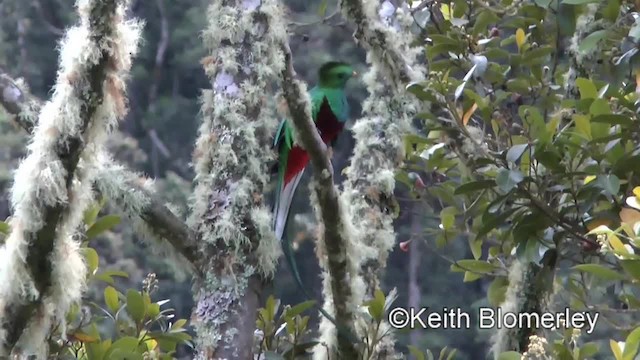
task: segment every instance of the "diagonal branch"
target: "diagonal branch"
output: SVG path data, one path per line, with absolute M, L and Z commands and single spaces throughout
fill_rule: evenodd
M 108 192 L 111 199 L 118 208 L 134 220 L 138 220 L 142 224 L 146 224 L 145 230 L 158 240 L 167 242 L 191 264 L 195 264 L 199 258 L 196 245 L 196 237 L 186 224 L 172 213 L 154 193 L 140 185 L 140 177 L 121 166 L 111 162 L 103 163 L 95 180 L 94 187 L 104 193 Z M 33 96 L 28 91 L 19 81 L 15 81 L 0 68 L 0 103 L 8 113 L 14 115 L 14 120 L 31 135 L 37 122 L 37 117 L 42 105 L 41 101 Z M 130 203 L 139 203 L 139 207 L 131 207 Z M 123 179 L 119 182 L 113 183 L 112 179 Z
M 77 8 L 82 22 L 77 27 L 69 30 L 61 50 L 66 61 L 61 61 L 55 92 L 50 101 L 41 109 L 39 120 L 28 148 L 28 155 L 21 163 L 16 173 L 12 192 L 12 205 L 15 210 L 11 223 L 11 232 L 2 250 L 3 260 L 0 269 L 0 355 L 35 355 L 46 357 L 47 350 L 42 345 L 52 325 L 64 318 L 71 304 L 79 301 L 83 290 L 86 268 L 79 251 L 76 237 L 82 214 L 92 197 L 88 183 L 95 175 L 95 153 L 101 150 L 109 130 L 125 114 L 122 75 L 130 65 L 130 57 L 136 50 L 139 31 L 135 24 L 124 25 L 120 21 L 123 11 L 119 0 L 90 1 Z M 118 34 L 123 31 L 129 32 L 132 41 L 122 41 Z M 85 53 L 93 53 L 94 57 L 82 58 Z M 84 34 L 81 41 L 76 34 Z
M 303 147 L 308 153 L 313 166 L 314 188 L 318 203 L 319 216 L 324 230 L 323 237 L 327 258 L 327 266 L 330 277 L 330 285 L 336 320 L 339 326 L 354 329 L 355 313 L 352 298 L 352 282 L 357 275 L 350 250 L 349 240 L 347 236 L 347 222 L 344 207 L 340 201 L 338 192 L 333 180 L 333 172 L 326 146 L 321 139 L 311 117 L 310 104 L 303 83 L 297 79 L 293 68 L 291 51 L 287 42 L 283 42 L 281 46 L 284 53 L 286 66 L 282 73 L 282 83 L 283 93 L 288 105 L 291 119 L 297 130 L 298 138 Z M 341 336 L 338 340 L 338 351 L 348 359 L 354 359 L 358 357 L 354 343 Z

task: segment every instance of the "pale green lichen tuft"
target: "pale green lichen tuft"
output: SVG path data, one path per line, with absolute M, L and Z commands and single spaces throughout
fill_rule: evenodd
M 533 262 L 525 263 L 515 258 L 509 269 L 509 284 L 505 295 L 505 299 L 500 306 L 503 314 L 508 313 L 542 313 L 549 310 L 554 289 L 553 284 L 553 278 L 549 279 L 542 279 L 541 276 L 545 276 L 545 270 Z M 523 328 L 501 328 L 491 338 L 493 358 L 497 360 L 502 352 L 509 351 L 525 352 L 527 348 L 521 348 L 520 344 L 527 341 L 533 334 L 529 329 Z
M 245 1 L 236 4 L 218 0 L 212 2 L 208 10 L 210 22 L 203 32 L 204 45 L 211 51 L 202 63 L 206 74 L 211 78 L 212 90 L 203 91 L 201 102 L 202 123 L 199 129 L 193 156 L 193 164 L 195 171 L 195 187 L 189 202 L 191 211 L 187 223 L 197 232 L 203 252 L 210 255 L 213 250 L 217 255 L 205 260 L 207 271 L 204 283 L 195 285 L 197 306 L 194 323 L 199 333 L 199 357 L 225 344 L 235 347 L 234 340 L 236 333 L 226 327 L 223 334 L 222 325 L 236 315 L 232 310 L 244 293 L 249 279 L 256 276 L 269 277 L 273 275 L 280 249 L 271 228 L 270 215 L 261 198 L 269 179 L 267 165 L 274 157 L 269 149 L 270 137 L 277 125 L 276 117 L 265 96 L 265 91 L 282 71 L 284 62 L 276 42 L 286 31 L 281 19 L 282 11 L 276 0 L 264 0 L 260 2 Z M 215 311 L 211 310 L 213 304 L 218 304 Z M 233 347 L 232 353 L 240 351 Z
M 585 12 L 576 18 L 576 29 L 569 43 L 568 50 L 570 66 L 564 76 L 565 84 L 564 88 L 568 98 L 579 98 L 579 91 L 576 82 L 577 78 L 582 77 L 589 78 L 597 63 L 597 57 L 602 55 L 601 44 L 586 51 L 580 51 L 579 46 L 585 38 L 594 32 L 605 28 L 608 22 L 604 18 L 596 19 L 597 12 L 607 5 L 607 2 L 599 3 L 587 4 Z
M 395 244 L 395 232 L 393 226 L 393 214 L 397 209 L 397 203 L 394 198 L 395 173 L 405 157 L 403 136 L 411 131 L 411 122 L 416 113 L 423 110 L 423 104 L 405 90 L 410 82 L 423 81 L 427 69 L 417 61 L 424 48 L 411 45 L 411 38 L 406 30 L 412 23 L 407 9 L 398 8 L 378 14 L 379 1 L 367 2 L 351 0 L 341 0 L 340 5 L 344 16 L 357 24 L 356 38 L 367 51 L 367 60 L 371 69 L 362 77 L 370 96 L 363 102 L 363 117 L 357 121 L 352 130 L 355 141 L 355 145 L 342 196 L 342 202 L 350 205 L 348 212 L 352 224 L 357 224 L 351 238 L 359 250 L 358 263 L 359 275 L 364 281 L 363 287 L 366 291 L 354 294 L 353 303 L 361 304 L 379 288 L 378 271 L 385 266 L 388 255 Z M 393 340 L 389 336 L 380 346 L 388 347 Z M 395 19 L 388 18 L 380 19 L 383 13 L 393 14 Z M 384 5 L 394 7 L 389 1 Z
M 93 9 L 108 10 L 108 6 L 99 1 L 79 0 L 77 4 L 81 24 L 68 30 L 62 42 L 60 56 L 60 67 L 52 98 L 41 109 L 33 137 L 27 148 L 28 155 L 17 169 L 11 195 L 13 212 L 12 231 L 0 256 L 0 302 L 4 305 L 0 311 L 0 317 L 7 318 L 3 313 L 8 307 L 28 301 L 42 300 L 42 305 L 16 345 L 25 354 L 42 354 L 46 336 L 54 322 L 64 326 L 65 315 L 71 305 L 80 300 L 85 284 L 85 263 L 79 251 L 78 230 L 84 210 L 93 199 L 90 185 L 96 175 L 97 155 L 104 144 L 106 137 L 126 111 L 124 96 L 124 78 L 131 65 L 131 56 L 136 53 L 140 29 L 140 23 L 122 21 L 128 2 L 120 1 L 115 13 L 102 13 Z M 45 215 L 58 204 L 64 207 L 61 219 L 56 228 L 53 250 L 50 256 L 52 266 L 51 285 L 46 294 L 39 293 L 27 268 L 26 260 L 29 242 L 45 226 Z M 73 137 L 82 137 L 87 145 L 81 155 L 74 174 L 69 174 L 59 155 L 60 149 L 68 145 Z M 88 79 L 90 71 L 104 71 L 105 80 L 102 91 L 94 97 L 101 100 L 88 120 L 83 109 L 93 106 L 86 104 L 91 87 Z M 109 57 L 110 66 L 101 68 L 101 62 L 104 55 Z M 0 344 L 5 345 L 5 333 L 0 331 Z
M 366 287 L 362 279 L 358 274 L 359 265 L 363 250 L 358 243 L 351 240 L 358 236 L 356 228 L 349 222 L 341 221 L 337 224 L 341 239 L 345 239 L 337 253 L 328 252 L 324 235 L 325 226 L 322 220 L 322 215 L 318 199 L 318 184 L 314 180 L 310 184 L 310 203 L 316 215 L 318 238 L 316 243 L 318 248 L 319 262 L 322 272 L 322 281 L 323 309 L 333 317 L 339 316 L 344 322 L 346 317 L 353 317 L 358 311 L 361 304 L 360 299 L 364 298 Z M 337 349 L 335 325 L 323 315 L 320 321 L 319 329 L 320 333 L 320 343 L 314 348 L 313 359 L 326 359 L 329 354 L 333 354 Z M 345 272 L 338 274 L 330 274 L 328 261 L 330 257 L 334 262 L 346 262 Z M 349 208 L 342 197 L 338 197 L 338 210 L 341 214 L 337 219 L 350 219 L 347 212 Z M 342 294 L 333 294 L 333 286 L 343 289 Z M 336 310 L 336 306 L 342 307 Z M 338 300 L 337 304 L 334 300 Z

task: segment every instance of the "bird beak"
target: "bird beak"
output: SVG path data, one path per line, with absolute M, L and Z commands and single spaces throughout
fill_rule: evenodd
M 353 77 L 358 77 L 358 73 L 355 71 L 353 71 L 352 74 Z

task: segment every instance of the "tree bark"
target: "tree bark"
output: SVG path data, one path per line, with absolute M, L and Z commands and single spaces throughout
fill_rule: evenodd
M 95 179 L 94 188 L 110 195 L 110 200 L 125 214 L 133 220 L 141 223 L 148 233 L 154 238 L 169 244 L 192 265 L 196 263 L 199 257 L 197 251 L 195 233 L 189 229 L 183 221 L 176 217 L 150 189 L 141 186 L 145 181 L 141 175 L 133 173 L 122 166 L 110 160 L 100 165 L 99 172 Z M 42 102 L 31 95 L 26 88 L 14 80 L 0 69 L 0 103 L 23 129 L 32 134 L 37 122 Z M 133 207 L 132 204 L 141 204 Z
M 211 79 L 213 90 L 204 91 L 201 111 L 203 119 L 193 156 L 196 176 L 190 224 L 198 233 L 200 251 L 204 254 L 203 267 L 204 277 L 194 284 L 195 304 L 192 320 L 198 334 L 197 345 L 197 359 L 250 359 L 253 352 L 253 339 L 259 296 L 275 271 L 280 248 L 272 229 L 270 212 L 265 208 L 262 195 L 269 180 L 267 165 L 274 157 L 270 150 L 271 136 L 276 127 L 275 116 L 265 104 L 264 91 L 277 77 L 283 65 L 278 49 L 277 39 L 282 28 L 278 23 L 283 16 L 276 0 L 212 0 L 209 9 L 209 25 L 202 35 L 210 54 L 202 62 L 206 73 Z
M 138 27 L 122 24 L 123 6 L 120 0 L 84 2 L 78 9 L 82 21 L 77 30 L 88 33 L 81 41 L 70 31 L 61 51 L 67 61 L 61 61 L 60 73 L 53 98 L 41 111 L 27 158 L 19 166 L 12 191 L 14 215 L 11 221 L 11 232 L 2 251 L 6 260 L 0 266 L 0 355 L 33 355 L 46 356 L 46 337 L 55 321 L 64 322 L 66 312 L 72 303 L 79 301 L 84 284 L 86 268 L 79 252 L 75 237 L 82 218 L 82 214 L 92 197 L 88 183 L 95 175 L 95 154 L 101 150 L 109 130 L 125 114 L 122 75 L 130 65 L 130 57 L 137 49 Z M 120 38 L 117 31 L 129 31 L 133 40 L 129 41 Z M 7 93 L 3 91 L 3 98 L 7 98 Z M 95 56 L 84 57 L 88 53 Z
M 295 78 L 295 73 L 292 62 L 292 57 L 287 40 L 283 39 L 282 49 L 285 55 L 286 66 L 283 72 L 283 80 L 282 85 L 292 122 L 297 130 L 300 142 L 309 155 L 313 167 L 314 183 L 313 187 L 317 206 L 318 217 L 322 231 L 322 239 L 326 260 L 320 259 L 321 265 L 326 268 L 325 283 L 329 281 L 329 286 L 325 286 L 325 297 L 332 298 L 325 302 L 325 306 L 332 304 L 331 308 L 325 309 L 328 313 L 333 313 L 338 326 L 355 334 L 355 310 L 359 304 L 353 301 L 352 289 L 358 275 L 349 237 L 350 233 L 344 206 L 339 199 L 338 192 L 333 179 L 333 170 L 328 153 L 328 149 L 320 137 L 311 116 L 310 102 L 304 85 Z M 345 334 L 337 337 L 337 352 L 346 359 L 355 359 L 359 356 L 354 343 Z

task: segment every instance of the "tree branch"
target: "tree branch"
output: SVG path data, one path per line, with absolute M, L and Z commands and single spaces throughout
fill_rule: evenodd
M 95 154 L 102 149 L 109 130 L 125 114 L 122 73 L 129 70 L 131 55 L 137 51 L 138 27 L 134 24 L 121 24 L 124 8 L 119 0 L 88 1 L 77 8 L 81 19 L 80 25 L 67 33 L 61 52 L 66 61 L 61 61 L 54 97 L 42 108 L 27 156 L 16 172 L 12 195 L 12 204 L 15 212 L 11 222 L 11 232 L 2 251 L 3 258 L 0 269 L 0 354 L 46 357 L 46 338 L 54 322 L 63 321 L 70 306 L 80 300 L 86 277 L 86 267 L 80 253 L 76 235 L 85 209 L 92 198 L 89 183 L 95 175 Z M 118 32 L 128 32 L 130 39 L 122 39 Z M 8 96 L 3 91 L 3 98 L 19 98 L 14 95 Z M 77 35 L 85 31 L 80 40 Z M 96 55 L 85 58 L 87 53 Z
M 146 233 L 159 240 L 168 242 L 182 256 L 192 265 L 198 262 L 199 257 L 196 244 L 196 236 L 183 221 L 176 217 L 152 191 L 141 186 L 140 176 L 129 171 L 124 167 L 110 161 L 102 164 L 93 186 L 103 192 L 107 192 L 115 205 L 132 219 L 145 224 Z M 0 103 L 10 115 L 14 115 L 14 121 L 32 135 L 42 105 L 41 101 L 29 93 L 25 85 L 13 79 L 0 68 Z M 136 198 L 136 202 L 143 205 L 136 208 L 129 206 L 132 198 Z M 112 179 L 126 179 L 126 181 L 112 183 Z
M 366 285 L 364 296 L 373 297 L 375 290 L 380 289 L 379 274 L 386 265 L 388 255 L 395 245 L 396 237 L 393 221 L 399 211 L 399 206 L 394 196 L 395 174 L 405 157 L 403 137 L 411 131 L 411 121 L 420 108 L 419 101 L 405 90 L 409 83 L 423 78 L 425 69 L 417 60 L 421 49 L 411 44 L 408 28 L 413 21 L 410 11 L 397 7 L 386 19 L 380 19 L 375 6 L 360 0 L 341 0 L 340 4 L 344 17 L 353 23 L 356 29 L 354 38 L 367 52 L 367 60 L 371 65 L 370 70 L 362 77 L 370 96 L 363 103 L 363 117 L 357 120 L 352 129 L 355 145 L 344 185 L 344 202 L 350 204 L 351 221 L 357 228 L 355 242 L 363 255 L 359 258 L 359 272 Z M 377 344 L 371 355 L 375 358 L 395 355 L 393 334 L 386 334 Z M 383 334 L 370 334 L 369 336 L 378 337 Z M 356 299 L 361 303 L 366 299 Z
M 275 272 L 278 258 L 281 254 L 279 243 L 272 229 L 270 214 L 264 203 L 263 196 L 269 179 L 267 165 L 273 157 L 271 149 L 272 134 L 277 124 L 275 115 L 264 102 L 265 89 L 276 80 L 282 65 L 275 39 L 278 31 L 284 32 L 282 12 L 277 0 L 212 0 L 208 10 L 208 25 L 202 36 L 209 55 L 202 60 L 206 75 L 211 79 L 212 90 L 204 90 L 201 109 L 202 120 L 193 155 L 195 177 L 189 224 L 198 232 L 199 248 L 203 254 L 204 278 L 194 284 L 194 297 L 196 304 L 191 321 L 199 335 L 196 345 L 197 358 L 218 359 L 253 359 L 254 333 L 260 294 Z
M 353 302 L 352 291 L 352 281 L 357 275 L 353 257 L 349 255 L 351 251 L 347 231 L 345 212 L 339 198 L 337 189 L 333 180 L 333 170 L 327 151 L 327 147 L 322 140 L 311 117 L 309 97 L 300 80 L 296 79 L 295 71 L 292 62 L 292 56 L 288 43 L 284 39 L 281 47 L 284 53 L 286 66 L 282 73 L 282 86 L 284 97 L 286 98 L 291 119 L 297 130 L 298 140 L 309 155 L 313 168 L 314 182 L 314 188 L 318 203 L 319 216 L 324 233 L 322 237 L 326 248 L 327 262 L 332 299 L 335 313 L 335 318 L 339 326 L 343 326 L 355 332 L 354 320 L 355 320 L 354 310 L 357 305 Z M 353 343 L 344 337 L 338 337 L 338 352 L 348 359 L 357 358 L 357 353 Z

